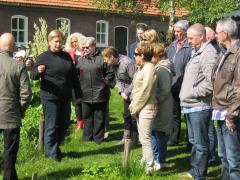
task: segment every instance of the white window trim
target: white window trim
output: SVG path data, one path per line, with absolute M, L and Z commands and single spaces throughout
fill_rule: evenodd
M 28 18 L 27 16 L 19 15 L 15 15 L 11 16 L 11 31 L 13 30 L 12 25 L 12 20 L 16 18 L 19 18 L 24 19 L 24 42 L 18 42 L 17 38 L 16 41 L 15 39 L 17 45 L 26 45 L 28 42 Z
M 105 43 L 96 43 L 96 46 L 99 47 L 107 47 L 108 46 L 109 34 L 109 22 L 104 20 L 99 20 L 97 21 L 96 22 L 96 41 L 97 39 L 97 24 L 100 23 L 104 23 L 106 26 L 106 33 L 105 31 L 106 34 L 105 39 Z
M 69 36 L 71 32 L 71 23 L 70 19 L 62 17 L 60 17 L 56 19 L 56 28 L 57 26 L 57 21 L 60 20 L 66 20 L 67 21 L 69 25 L 68 29 L 67 36 Z

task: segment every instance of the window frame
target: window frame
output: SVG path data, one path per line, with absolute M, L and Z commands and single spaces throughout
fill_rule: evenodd
M 56 19 L 56 29 L 58 29 L 57 25 L 57 21 L 59 20 L 63 21 L 62 20 L 64 21 L 65 20 L 68 22 L 69 26 L 68 27 L 68 31 L 66 37 L 70 35 L 71 33 L 71 20 L 67 18 L 63 17 L 60 17 Z
M 17 33 L 17 37 L 15 39 L 15 43 L 18 45 L 26 45 L 28 42 L 28 17 L 23 15 L 15 15 L 11 16 L 11 29 L 12 35 L 15 30 Z M 24 27 L 23 29 L 19 29 L 19 19 L 23 19 L 24 23 Z M 23 31 L 24 33 L 23 38 L 23 42 L 19 42 L 19 32 L 20 32 Z M 17 29 L 13 29 L 13 19 L 17 19 Z
M 97 21 L 96 22 L 96 46 L 99 47 L 106 47 L 108 46 L 109 34 L 109 22 L 104 20 L 99 20 Z M 99 33 L 97 30 L 97 28 L 98 24 L 105 24 L 106 27 L 105 32 L 102 32 L 101 29 Z M 97 37 L 100 33 L 100 41 L 101 39 L 101 35 L 105 35 L 105 43 L 102 43 L 97 41 Z

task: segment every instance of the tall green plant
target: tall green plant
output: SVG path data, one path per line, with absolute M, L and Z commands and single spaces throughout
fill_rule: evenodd
M 47 34 L 48 25 L 47 24 L 45 19 L 41 18 L 39 18 L 39 25 L 36 23 L 34 23 L 34 27 L 35 33 L 33 36 L 33 42 L 30 41 L 29 43 L 30 53 L 35 61 L 36 59 L 40 54 L 48 49 Z

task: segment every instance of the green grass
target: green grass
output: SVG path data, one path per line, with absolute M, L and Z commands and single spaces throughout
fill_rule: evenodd
M 19 178 L 24 180 L 31 179 L 32 173 L 37 173 L 38 179 L 50 179 L 48 180 L 57 179 L 85 180 L 98 179 L 106 180 L 105 179 L 123 180 L 127 179 L 140 180 L 150 179 L 171 180 L 179 179 L 178 176 L 179 173 L 187 171 L 189 167 L 189 154 L 185 152 L 185 148 L 186 144 L 183 136 L 181 138 L 182 140 L 180 146 L 176 147 L 170 147 L 168 150 L 168 159 L 167 159 L 169 167 L 159 172 L 153 174 L 153 176 L 149 177 L 145 175 L 144 170 L 139 164 L 139 160 L 141 155 L 141 147 L 131 150 L 130 159 L 128 167 L 123 168 L 121 164 L 122 163 L 123 147 L 115 145 L 122 138 L 123 127 L 122 112 L 123 108 L 121 99 L 114 89 L 113 89 L 110 104 L 110 131 L 109 138 L 100 145 L 98 145 L 92 142 L 81 142 L 82 132 L 74 132 L 74 125 L 72 125 L 72 132 L 70 136 L 66 138 L 65 142 L 61 147 L 64 156 L 61 162 L 55 162 L 49 159 L 45 158 L 42 152 L 38 152 L 32 153 L 32 148 L 27 149 L 26 146 L 22 146 L 23 142 L 21 144 L 17 164 L 17 171 Z M 217 166 L 210 167 L 208 171 L 208 178 L 213 180 L 220 179 L 220 165 L 215 165 Z M 182 135 L 185 131 L 185 124 L 183 121 L 182 126 Z M 1 171 L 0 178 L 2 178 L 2 173 Z M 27 151 L 31 152 L 29 156 Z M 2 145 L 1 147 L 1 153 L 2 151 Z

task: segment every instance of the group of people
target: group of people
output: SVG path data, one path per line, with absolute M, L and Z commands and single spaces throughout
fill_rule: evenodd
M 180 20 L 174 24 L 175 40 L 167 47 L 159 41 L 157 30 L 147 28 L 146 24 L 138 23 L 136 29 L 137 41 L 130 45 L 128 56 L 120 54 L 113 46 L 106 47 L 101 52 L 96 46 L 94 37 L 87 37 L 80 33 L 73 33 L 67 38 L 64 51 L 63 48 L 64 36 L 60 30 L 52 30 L 48 36 L 49 49 L 38 57 L 34 65 L 23 64 L 16 53 L 13 61 L 14 39 L 12 33 L 5 33 L 1 35 L 0 40 L 1 88 L 0 97 L 1 101 L 0 105 L 1 111 L 0 129 L 4 129 L 4 179 L 17 179 L 15 165 L 19 143 L 19 136 L 21 120 L 27 107 L 31 100 L 31 90 L 26 65 L 30 71 L 30 77 L 34 80 L 40 80 L 40 97 L 45 121 L 44 130 L 44 152 L 47 157 L 55 161 L 61 161 L 62 156 L 60 146 L 68 132 L 68 128 L 70 124 L 71 106 L 71 100 L 75 106 L 77 131 L 83 127 L 83 141 L 93 141 L 98 144 L 102 143 L 109 128 L 109 107 L 110 89 L 116 86 L 119 94 L 123 101 L 124 113 L 123 111 L 124 127 L 123 139 L 117 144 L 124 144 L 125 139 L 132 139 L 132 146 L 137 145 L 139 138 L 142 148 L 142 157 L 140 163 L 144 167 L 148 175 L 167 166 L 167 146 L 175 146 L 179 144 L 181 124 L 181 114 L 185 115 L 187 126 L 188 143 L 191 148 L 190 168 L 188 172 L 180 174 L 180 178 L 206 179 L 209 161 L 214 158 L 214 124 L 212 120 L 217 120 L 218 153 L 222 163 L 222 179 L 236 180 L 240 178 L 240 110 L 239 71 L 240 42 L 238 38 L 238 30 L 236 22 L 230 18 L 218 20 L 215 32 L 210 28 L 197 23 L 189 27 L 188 21 Z

